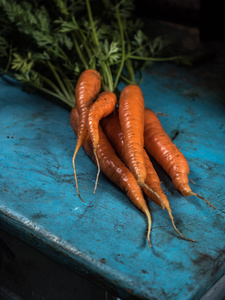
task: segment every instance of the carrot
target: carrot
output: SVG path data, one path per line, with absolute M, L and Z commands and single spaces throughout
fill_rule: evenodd
M 193 192 L 192 191 L 189 185 L 189 181 L 188 177 L 189 173 L 189 165 L 185 157 L 178 148 L 171 140 L 164 130 L 159 120 L 155 114 L 151 110 L 146 108 L 144 115 L 144 139 L 145 147 L 148 153 L 158 162 L 171 178 L 173 183 L 175 187 L 181 194 L 185 196 L 189 196 L 194 195 L 202 199 L 208 203 L 211 207 L 215 208 L 210 202 L 198 194 Z
M 109 91 L 105 91 L 100 94 L 99 95 L 96 100 L 92 105 L 89 110 L 88 117 L 88 132 L 93 145 L 93 150 L 97 165 L 98 169 L 95 185 L 94 192 L 95 193 L 97 186 L 100 171 L 100 167 L 99 162 L 97 155 L 97 148 L 99 140 L 99 134 L 98 130 L 99 122 L 103 117 L 105 117 L 111 113 L 115 108 L 117 102 L 117 98 L 115 94 L 114 93 Z
M 171 209 L 170 204 L 166 196 L 161 187 L 160 180 L 154 168 L 146 151 L 144 153 L 145 158 L 146 172 L 147 170 L 146 184 L 149 186 L 161 197 L 162 201 L 162 204 L 159 200 L 158 197 L 157 197 L 144 187 L 143 188 L 145 194 L 152 200 L 157 204 L 162 206 L 163 202 L 164 207 L 161 208 L 165 207 L 168 213 L 175 231 L 182 237 L 186 240 L 194 242 L 196 242 L 196 241 L 185 236 L 178 230 L 175 224 Z
M 177 233 L 185 239 L 191 241 L 195 241 L 186 237 L 182 234 L 180 232 L 175 225 L 174 220 L 168 199 L 167 198 L 161 187 L 160 180 L 152 164 L 148 155 L 144 149 L 144 157 L 147 174 L 145 183 L 155 192 L 159 195 L 162 200 L 163 201 L 159 201 L 159 198 L 155 194 L 150 192 L 149 190 L 144 187 L 143 188 L 144 193 L 155 203 L 163 208 L 166 208 L 172 222 L 172 224 Z M 101 120 L 101 123 L 103 130 L 107 137 L 109 141 L 115 150 L 117 155 L 121 158 L 126 165 L 128 162 L 127 152 L 124 151 L 124 147 L 123 136 L 120 125 L 119 120 L 118 114 L 118 110 L 115 110 L 115 112 L 106 117 Z
M 99 126 L 99 141 L 97 149 L 97 154 L 99 161 L 101 171 L 114 183 L 122 189 L 126 193 L 128 197 L 134 205 L 146 215 L 148 221 L 147 240 L 150 247 L 151 247 L 150 239 L 151 225 L 151 216 L 147 204 L 145 200 L 141 189 L 133 175 L 120 159 L 119 159 L 110 143 L 104 133 L 100 125 Z M 73 129 L 76 135 L 78 133 L 79 121 L 79 117 L 76 108 L 73 108 L 70 115 L 70 122 Z M 95 156 L 92 149 L 92 144 L 88 138 L 83 144 L 83 148 L 93 161 L 95 161 Z
M 146 185 L 145 180 L 147 175 L 146 170 L 144 158 L 144 100 L 142 92 L 140 88 L 136 85 L 127 85 L 121 92 L 119 102 L 119 118 L 124 141 L 124 152 L 127 152 L 128 162 L 128 167 L 134 175 L 139 185 L 147 188 L 150 192 L 154 194 L 162 201 L 158 194 L 154 192 L 151 188 Z
M 89 109 L 91 105 L 99 93 L 101 88 L 101 78 L 99 73 L 95 70 L 90 69 L 83 72 L 80 76 L 77 83 L 75 90 L 75 103 L 80 119 L 79 127 L 77 135 L 77 141 L 76 146 L 72 160 L 78 196 L 84 202 L 80 195 L 77 178 L 75 163 L 75 159 L 77 154 L 83 143 L 88 137 L 87 125 L 87 121 Z
M 129 165 L 129 158 L 128 153 L 125 149 L 125 146 L 123 138 L 123 133 L 122 133 L 118 115 L 118 109 L 115 112 L 106 117 L 101 120 L 101 124 L 104 132 L 115 150 L 117 155 L 121 158 L 125 165 Z M 144 151 L 144 161 L 146 169 L 146 174 L 147 174 L 145 182 L 148 182 L 148 186 L 154 191 L 161 197 L 162 201 L 160 201 L 156 194 L 152 192 L 145 188 L 144 187 L 144 191 L 148 191 L 148 197 L 163 208 L 168 207 L 169 203 L 161 187 L 159 178 L 153 167 L 153 166 L 145 150 Z
M 73 107 L 70 114 L 70 124 L 73 130 L 77 137 L 79 130 L 80 122 L 80 118 L 76 107 Z M 95 158 L 93 151 L 93 148 L 92 143 L 90 138 L 89 137 L 83 142 L 82 146 L 84 149 L 87 155 L 91 158 L 94 163 L 96 163 Z

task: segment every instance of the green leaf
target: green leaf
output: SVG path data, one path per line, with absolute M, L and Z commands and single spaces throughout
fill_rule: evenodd
M 68 36 L 60 32 L 59 32 L 55 34 L 54 37 L 55 43 L 56 41 L 58 42 L 52 45 L 55 45 L 56 47 L 57 43 L 62 44 L 60 45 L 64 46 L 69 50 L 71 50 L 72 49 L 74 45 L 71 38 Z
M 30 72 L 32 67 L 33 67 L 34 61 L 33 61 L 31 56 L 31 52 L 28 52 L 27 57 L 23 57 L 20 55 L 16 53 L 13 54 L 14 58 L 12 62 L 12 69 L 17 70 L 15 71 L 20 71 L 22 73 L 28 73 Z
M 80 65 L 77 63 L 75 63 L 74 69 L 74 73 L 77 75 L 81 74 L 80 73 Z
M 37 61 L 41 61 L 44 62 L 42 61 L 47 61 L 51 59 L 49 54 L 45 51 L 43 52 L 33 52 L 32 55 L 33 60 Z
M 67 16 L 69 15 L 69 13 L 66 6 L 65 2 L 62 0 L 54 0 L 55 5 L 56 5 L 59 10 L 60 13 Z
M 79 27 L 76 21 L 74 16 L 72 16 L 72 20 L 70 21 L 66 21 L 61 18 L 57 20 L 55 20 L 56 25 L 57 24 L 60 24 L 60 28 L 59 31 L 63 33 L 67 33 L 73 31 L 78 30 Z
M 98 53 L 100 54 L 96 56 L 101 60 L 109 62 L 109 64 L 112 64 L 120 60 L 120 53 L 121 51 L 118 45 L 119 45 L 118 42 L 112 41 L 109 45 L 109 41 L 107 39 L 103 42 L 105 43 L 101 43 L 100 46 L 102 49 L 104 55 L 101 55 L 101 52 Z
M 136 34 L 134 35 L 134 39 L 138 46 L 141 46 L 142 44 L 146 39 L 146 37 L 141 30 L 138 30 Z
M 136 18 L 134 0 L 55 0 L 51 1 L 35 0 L 0 0 L 0 17 L 1 21 L 0 32 L 0 56 L 5 58 L 0 61 L 0 69 L 11 70 L 17 73 L 18 79 L 36 86 L 43 84 L 42 90 L 52 95 L 58 95 L 60 99 L 74 98 L 74 81 L 84 69 L 93 68 L 100 72 L 103 79 L 103 86 L 111 90 L 116 89 L 116 85 L 122 78 L 121 74 L 126 74 L 127 69 L 122 67 L 129 65 L 128 82 L 135 81 L 135 73 L 143 69 L 146 64 L 151 64 L 150 59 L 156 57 L 168 57 L 171 52 L 170 41 L 162 37 L 148 37 L 145 33 L 142 20 Z M 176 63 L 189 64 L 190 60 L 186 57 L 182 57 L 176 54 Z M 89 3 L 92 9 L 88 14 Z M 111 83 L 115 77 L 115 84 Z M 126 64 L 129 60 L 130 64 Z

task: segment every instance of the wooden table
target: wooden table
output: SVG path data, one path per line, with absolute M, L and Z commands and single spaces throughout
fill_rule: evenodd
M 186 157 L 190 165 L 190 185 L 194 191 L 201 194 L 215 205 L 217 209 L 213 210 L 201 199 L 194 197 L 185 198 L 176 191 L 163 172 L 159 172 L 166 180 L 163 187 L 171 203 L 176 224 L 183 234 L 199 242 L 191 243 L 181 239 L 174 231 L 167 213 L 149 201 L 153 222 L 151 239 L 153 247 L 149 248 L 145 239 L 147 225 L 145 216 L 132 205 L 122 191 L 101 174 L 96 194 L 92 194 L 97 168 L 81 149 L 77 158 L 77 169 L 80 191 L 86 202 L 82 203 L 76 192 L 72 164 L 72 158 L 75 145 L 75 136 L 69 124 L 69 111 L 41 96 L 24 92 L 17 83 L 5 77 L 0 78 L 0 124 L 1 128 L 0 175 L 0 227 L 17 236 L 23 241 L 93 282 L 99 284 L 113 293 L 123 299 L 198 299 L 221 278 L 225 271 L 225 116 L 225 103 L 224 90 L 220 80 L 201 69 L 187 69 L 168 64 L 156 64 L 145 72 L 141 86 L 147 106 L 157 113 L 166 131 Z

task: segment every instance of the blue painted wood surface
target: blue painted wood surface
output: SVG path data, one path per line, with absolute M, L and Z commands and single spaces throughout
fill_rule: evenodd
M 96 167 L 81 149 L 77 159 L 77 170 L 80 190 L 85 204 L 77 197 L 73 176 L 72 157 L 75 145 L 75 137 L 69 123 L 69 111 L 38 95 L 30 95 L 23 91 L 19 85 L 12 81 L 0 78 L 0 125 L 1 129 L 0 174 L 0 227 L 17 235 L 28 243 L 82 275 L 110 290 L 122 298 L 157 299 L 199 299 L 225 272 L 225 158 L 225 100 L 223 91 L 216 82 L 204 80 L 195 71 L 182 69 L 172 65 L 157 65 L 144 74 L 144 80 L 141 86 L 147 107 L 158 113 L 163 127 L 189 160 L 191 185 L 192 189 L 207 198 L 218 208 L 214 211 L 203 201 L 195 197 L 185 198 L 172 188 L 168 177 L 163 187 L 171 203 L 176 224 L 183 234 L 198 241 L 197 243 L 190 243 L 180 238 L 173 229 L 167 213 L 149 201 L 153 222 L 151 239 L 153 248 L 149 248 L 145 239 L 147 223 L 144 215 L 131 204 L 125 195 L 101 173 L 97 191 L 93 196 Z

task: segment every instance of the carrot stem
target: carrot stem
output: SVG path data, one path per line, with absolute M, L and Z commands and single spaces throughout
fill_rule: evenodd
M 133 84 L 137 84 L 135 76 L 134 67 L 133 69 L 132 63 L 130 59 L 126 59 L 125 63 L 127 68 L 130 79 L 132 83 Z M 131 46 L 129 38 L 127 32 L 125 32 L 126 41 L 125 39 L 125 41 L 127 45 L 128 53 L 132 52 L 131 51 Z
M 112 73 L 110 67 L 107 62 L 102 62 L 103 76 L 105 77 L 102 83 L 103 87 L 105 91 L 110 91 L 112 92 L 114 88 L 113 87 L 113 80 Z M 104 83 L 105 82 L 107 83 Z
M 62 72 L 61 68 L 59 68 L 56 64 L 55 69 L 58 72 L 59 76 L 60 74 L 62 79 L 63 77 L 63 81 L 67 90 L 70 95 L 70 99 L 73 99 L 73 104 L 74 102 L 74 85 L 71 81 L 71 79 L 70 79 Z
M 29 82 L 29 85 L 44 92 L 45 93 L 50 95 L 61 100 L 67 104 L 68 104 L 68 106 L 72 108 L 74 105 L 74 101 L 72 102 L 73 101 L 68 101 L 68 100 L 65 96 L 61 96 L 57 93 L 52 92 L 48 89 L 42 87 L 34 84 L 31 82 Z
M 76 50 L 81 60 L 84 65 L 86 70 L 90 68 L 89 67 L 80 49 L 80 46 L 78 44 L 77 39 L 75 35 L 71 36 L 73 37 L 73 41 L 75 45 Z
M 115 89 L 117 85 L 123 68 L 125 59 L 125 44 L 124 37 L 123 26 L 120 15 L 119 10 L 119 6 L 121 4 L 119 4 L 117 5 L 116 6 L 116 16 L 118 23 L 120 32 L 121 46 L 122 54 L 120 66 L 118 71 L 117 74 L 114 84 L 114 89 Z
M 70 96 L 64 85 L 64 84 L 61 79 L 51 62 L 48 61 L 48 64 L 50 68 L 58 83 L 61 88 L 62 92 L 64 93 L 65 97 L 68 97 L 69 99 Z
M 125 76 L 121 74 L 121 76 L 120 76 L 122 80 L 123 81 L 128 84 L 133 84 L 133 81 L 130 80 Z
M 131 61 L 128 59 L 127 59 L 125 63 L 126 65 L 127 70 L 129 74 L 130 78 L 129 84 L 137 84 L 135 77 L 134 71 L 132 65 Z
M 93 37 L 95 45 L 98 47 L 99 47 L 99 40 L 98 40 L 94 24 L 92 13 L 91 9 L 90 2 L 89 0 L 86 0 L 86 3 L 88 14 L 89 19 L 92 30 Z
M 87 44 L 87 39 L 85 35 L 83 33 L 80 27 L 79 26 L 78 24 L 78 29 L 80 37 L 81 37 L 82 43 L 84 46 L 87 53 L 89 59 L 93 58 L 92 57 L 91 51 L 90 50 Z
M 39 77 L 44 81 L 58 94 L 62 96 L 63 96 L 63 95 L 60 90 L 57 86 L 57 85 L 54 84 L 50 79 L 46 77 L 41 74 L 38 73 Z
M 140 60 L 151 61 L 171 61 L 176 60 L 180 58 L 180 56 L 166 57 L 164 58 L 150 57 L 139 56 L 131 55 L 128 54 L 126 57 L 132 59 Z

